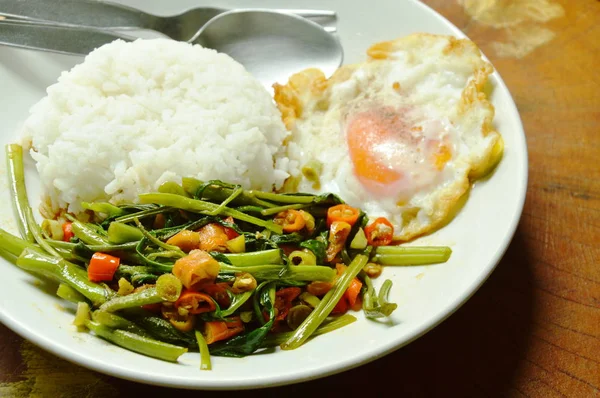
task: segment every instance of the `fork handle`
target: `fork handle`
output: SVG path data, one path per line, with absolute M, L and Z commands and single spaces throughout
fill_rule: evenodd
M 114 40 L 119 39 L 126 41 L 130 41 L 134 39 L 125 35 L 118 34 L 110 31 L 88 28 L 83 28 L 54 25 L 24 21 L 18 21 L 0 20 L 0 45 L 39 50 L 74 55 L 86 55 L 95 49 Z
M 52 21 L 56 23 L 67 25 L 80 25 L 103 28 L 132 28 L 151 29 L 156 22 L 156 16 L 148 14 L 136 9 L 109 2 L 86 0 L 0 0 L 0 16 L 24 20 L 39 21 Z

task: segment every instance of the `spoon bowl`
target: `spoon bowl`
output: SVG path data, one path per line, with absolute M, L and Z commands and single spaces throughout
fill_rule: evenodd
M 231 10 L 213 18 L 189 41 L 227 54 L 240 63 L 270 90 L 273 83 L 284 83 L 292 74 L 310 67 L 320 69 L 329 77 L 343 62 L 343 50 L 338 37 L 328 32 L 320 25 L 307 19 L 291 14 L 287 14 L 275 11 L 239 10 Z

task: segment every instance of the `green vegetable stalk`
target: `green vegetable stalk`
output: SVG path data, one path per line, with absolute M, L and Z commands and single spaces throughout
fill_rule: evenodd
M 60 283 L 56 293 L 58 297 L 59 297 L 71 302 L 76 303 L 82 302 L 86 300 L 85 296 L 80 293 L 68 285 L 63 283 Z
M 79 329 L 85 327 L 85 324 L 91 320 L 91 313 L 89 304 L 83 301 L 78 303 L 76 312 L 75 317 L 73 321 L 73 325 L 77 326 Z
M 143 233 L 137 228 L 123 223 L 117 222 L 111 222 L 108 228 L 108 242 L 115 244 L 123 244 L 132 242 L 136 242 L 140 240 L 144 237 Z
M 180 195 L 180 196 L 191 197 L 183 188 L 183 187 L 178 184 L 172 181 L 168 181 L 164 183 L 158 188 L 158 192 L 163 193 L 170 193 Z
M 205 339 L 201 332 L 195 330 L 195 336 L 198 344 L 200 355 L 200 370 L 211 370 L 212 368 L 209 349 Z
M 155 216 L 161 214 L 167 213 L 173 210 L 172 208 L 164 206 L 160 206 L 155 208 L 147 209 L 136 212 L 118 217 L 113 220 L 116 222 L 125 223 L 132 222 L 135 218 L 139 219 L 143 219 L 147 217 Z
M 223 255 L 230 261 L 232 265 L 240 267 L 260 265 L 263 264 L 281 264 L 282 260 L 280 250 L 276 249 L 272 249 L 260 251 L 234 254 L 228 253 Z
M 426 246 L 422 247 L 414 246 L 380 246 L 376 248 L 373 261 L 383 265 L 426 265 L 438 263 L 442 263 L 448 261 L 452 251 L 449 247 L 442 246 L 438 247 L 433 246 L 431 247 Z
M 344 273 L 339 278 L 333 287 L 323 298 L 317 306 L 298 328 L 294 331 L 292 336 L 285 342 L 281 346 L 282 349 L 288 350 L 297 348 L 305 342 L 315 331 L 321 324 L 333 309 L 340 299 L 348 287 L 351 282 L 368 262 L 368 256 L 362 254 L 358 254 L 349 265 Z M 306 267 L 297 267 L 300 268 L 308 268 Z
M 349 314 L 345 314 L 329 320 L 325 320 L 315 331 L 312 335 L 311 338 L 333 331 L 357 321 L 355 316 Z M 263 347 L 276 347 L 286 342 L 293 336 L 294 332 L 282 332 L 268 335 L 263 344 Z
M 149 333 L 156 339 L 178 345 L 184 345 L 190 348 L 197 348 L 197 342 L 193 336 L 179 331 L 168 321 L 160 317 L 146 314 L 130 313 L 134 311 L 139 309 L 138 308 L 124 309 L 123 311 L 130 319 Z
M 84 223 L 77 220 L 71 216 L 67 215 L 67 217 L 72 223 L 72 231 L 75 236 L 83 242 L 90 245 L 105 245 L 109 244 L 108 238 L 100 234 L 99 235 L 97 228 L 89 224 Z
M 166 301 L 173 302 L 177 300 L 181 294 L 182 286 L 181 282 L 172 274 L 163 274 L 158 279 L 155 287 L 150 287 L 140 291 L 123 296 L 117 296 L 106 302 L 100 306 L 100 311 L 112 312 L 127 308 L 138 307 L 145 305 L 159 303 Z
M 128 242 L 130 243 L 116 244 L 84 245 L 84 246 L 90 253 L 101 252 L 106 253 L 115 252 L 134 251 L 138 243 L 139 242 Z M 77 246 L 83 243 L 76 243 L 66 242 L 54 240 L 47 240 L 48 243 L 55 248 L 64 250 L 69 251 L 74 251 Z
M 113 329 L 119 329 L 127 331 L 146 337 L 151 337 L 151 335 L 142 328 L 133 322 L 127 319 L 115 314 L 104 311 L 97 310 L 92 313 L 92 320 L 98 323 Z
M 21 234 L 22 238 L 30 242 L 35 242 L 34 237 L 29 228 L 29 224 L 27 212 L 29 205 L 24 178 L 23 157 L 23 150 L 21 146 L 16 144 L 8 144 L 6 150 L 9 182 L 12 194 L 13 204 L 18 217 L 18 227 Z
M 20 256 L 23 251 L 27 248 L 40 254 L 46 254 L 38 245 L 29 241 L 19 238 L 0 228 L 0 249 L 16 257 Z
M 37 223 L 34 216 L 28 200 L 24 178 L 22 147 L 16 144 L 9 144 L 6 148 L 9 170 L 9 178 L 11 185 L 13 203 L 19 217 L 19 228 L 24 239 L 32 242 L 34 239 L 40 246 L 40 247 L 53 256 L 60 257 L 56 250 L 45 241 L 41 228 Z
M 220 181 L 211 181 L 205 182 L 192 178 L 184 178 L 182 180 L 182 186 L 186 193 L 192 196 L 200 199 L 204 199 L 216 202 L 223 202 L 232 197 L 232 196 L 237 188 L 233 185 L 224 183 Z M 250 191 L 243 190 L 230 201 L 233 205 L 239 205 L 265 207 L 267 208 L 276 206 L 276 205 L 266 201 L 260 200 L 250 193 Z M 201 197 L 198 196 L 199 193 Z
M 66 284 L 87 298 L 95 305 L 100 305 L 108 300 L 114 293 L 111 289 L 89 281 L 85 270 L 80 267 L 61 258 L 51 257 L 40 253 L 30 248 L 26 248 L 17 259 L 16 264 L 19 267 L 27 271 L 42 275 Z
M 129 350 L 148 356 L 172 362 L 176 362 L 179 357 L 188 351 L 188 349 L 159 341 L 123 330 L 115 330 L 96 322 L 88 321 L 85 325 L 98 336 Z
M 392 286 L 392 281 L 388 279 L 383 283 L 378 296 L 373 286 L 371 279 L 365 274 L 361 272 L 361 278 L 365 283 L 366 289 L 363 295 L 363 305 L 362 307 L 366 317 L 374 319 L 379 318 L 387 317 L 391 315 L 393 311 L 397 308 L 397 304 L 388 302 L 388 298 L 389 292 Z
M 274 202 L 285 204 L 310 204 L 314 202 L 315 196 L 311 195 L 289 195 L 277 194 L 269 192 L 257 191 L 249 191 L 249 193 L 257 198 Z
M 90 210 L 98 214 L 104 214 L 106 217 L 111 218 L 118 217 L 127 214 L 125 210 L 106 202 L 94 202 L 96 203 L 81 202 L 81 206 L 86 210 Z
M 140 203 L 156 203 L 162 205 L 169 206 L 193 212 L 198 212 L 203 214 L 207 214 L 218 209 L 219 205 L 200 200 L 187 198 L 182 196 L 166 193 L 150 193 L 139 195 Z M 267 221 L 251 216 L 225 206 L 221 211 L 221 214 L 243 221 L 263 227 L 277 233 L 282 233 L 282 227 L 270 221 Z
M 230 265 L 224 263 L 220 263 L 220 270 L 224 273 L 231 273 L 246 272 L 251 274 L 256 280 L 275 280 L 306 281 L 306 282 L 315 281 L 322 281 L 329 282 L 333 280 L 336 274 L 335 270 L 326 266 L 311 265 L 299 266 L 291 266 L 287 267 L 279 265 L 262 265 L 238 267 Z
M 261 215 L 265 216 L 274 215 L 280 212 L 282 212 L 288 210 L 297 210 L 305 208 L 311 205 L 309 204 L 288 204 L 290 205 L 285 205 L 269 208 L 261 211 Z

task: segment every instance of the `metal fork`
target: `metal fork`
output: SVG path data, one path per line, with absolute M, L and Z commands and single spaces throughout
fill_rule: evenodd
M 194 8 L 177 15 L 167 16 L 160 16 L 147 13 L 137 9 L 110 2 L 91 0 L 0 0 L 0 16 L 29 21 L 46 21 L 67 26 L 83 26 L 107 29 L 147 29 L 159 32 L 175 40 L 182 41 L 189 41 L 203 25 L 215 16 L 227 11 L 228 9 L 213 7 Z M 289 9 L 271 10 L 295 14 L 310 19 L 324 27 L 327 32 L 336 32 L 336 12 L 326 10 Z

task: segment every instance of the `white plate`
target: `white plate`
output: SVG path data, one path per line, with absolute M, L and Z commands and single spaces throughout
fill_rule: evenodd
M 385 275 L 395 281 L 391 299 L 400 305 L 389 323 L 378 323 L 361 318 L 350 326 L 316 339 L 294 351 L 269 353 L 240 359 L 213 358 L 213 372 L 201 372 L 198 368 L 198 354 L 188 353 L 176 364 L 167 363 L 130 352 L 87 334 L 77 333 L 71 325 L 72 311 L 62 301 L 40 288 L 35 278 L 0 259 L 3 284 L 0 294 L 0 320 L 18 334 L 60 357 L 97 371 L 132 380 L 159 385 L 204 389 L 236 389 L 279 385 L 326 376 L 376 359 L 410 342 L 434 327 L 461 306 L 489 276 L 510 242 L 521 214 L 527 184 L 527 156 L 525 138 L 519 115 L 509 92 L 496 72 L 490 77 L 494 87 L 492 101 L 496 109 L 495 125 L 505 140 L 505 155 L 491 179 L 476 184 L 465 207 L 452 223 L 435 234 L 415 243 L 450 245 L 454 251 L 449 263 L 424 267 L 386 268 Z M 415 0 L 365 1 L 289 0 L 285 6 L 292 8 L 314 8 L 335 9 L 338 13 L 338 25 L 347 63 L 364 60 L 366 49 L 373 43 L 417 32 L 448 34 L 464 37 L 463 33 L 429 8 Z M 27 116 L 29 107 L 44 95 L 46 87 L 54 82 L 61 72 L 80 62 L 82 58 L 4 48 L 0 48 L 0 104 L 2 124 L 0 139 L 3 144 L 11 141 L 18 126 Z M 0 162 L 0 226 L 16 233 L 7 187 L 3 150 Z M 126 4 L 163 14 L 174 13 L 204 2 L 196 0 L 173 2 L 130 0 Z M 219 1 L 223 7 L 256 6 L 278 8 L 282 4 L 276 0 L 262 1 Z M 28 187 L 32 204 L 36 207 L 40 192 L 33 166 L 28 164 Z

